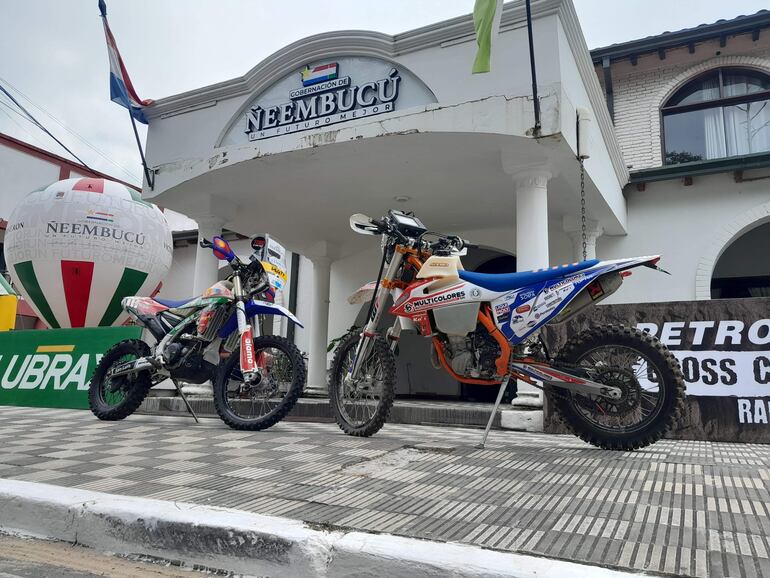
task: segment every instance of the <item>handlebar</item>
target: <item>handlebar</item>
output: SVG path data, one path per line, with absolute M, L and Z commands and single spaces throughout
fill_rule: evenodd
M 425 233 L 416 239 L 417 244 L 427 248 L 432 251 L 444 251 L 453 250 L 460 251 L 463 249 L 478 248 L 478 245 L 454 235 L 445 235 L 431 232 L 430 235 L 435 235 L 439 238 L 432 243 L 423 242 L 422 237 Z M 402 241 L 414 241 L 404 236 L 398 228 L 387 218 L 373 219 L 370 222 L 377 227 L 380 234 L 386 234 L 393 237 L 397 237 Z
M 457 236 L 452 235 L 441 236 L 438 240 L 427 245 L 432 252 L 452 250 L 460 251 L 467 248 L 477 248 L 479 246 Z
M 204 238 L 202 238 L 199 243 L 200 247 L 203 248 L 213 248 L 214 246 L 212 242 Z

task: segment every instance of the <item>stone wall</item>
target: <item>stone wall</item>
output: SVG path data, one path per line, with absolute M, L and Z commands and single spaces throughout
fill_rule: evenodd
M 654 332 L 680 360 L 688 392 L 683 415 L 671 437 L 696 440 L 770 443 L 770 310 L 770 298 L 757 298 L 614 305 L 599 305 L 563 324 L 548 326 L 545 330 L 545 337 L 551 352 L 559 351 L 569 338 L 592 326 L 611 324 L 634 326 Z M 568 433 L 547 403 L 545 413 L 545 431 L 552 433 Z

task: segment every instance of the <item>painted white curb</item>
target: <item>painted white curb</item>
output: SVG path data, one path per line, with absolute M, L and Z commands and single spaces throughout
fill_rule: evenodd
M 593 578 L 627 578 L 629 574 L 612 570 L 529 556 L 496 552 L 458 543 L 441 543 L 381 534 L 317 530 L 298 521 L 221 508 L 114 495 L 29 482 L 0 479 L 0 529 L 78 543 L 101 551 L 123 554 L 144 554 L 248 575 L 294 577 L 318 576 L 431 577 L 461 576 L 465 577 L 574 578 L 589 576 Z
M 544 414 L 543 410 L 517 410 L 505 410 L 501 411 L 501 419 L 500 426 L 504 429 L 539 433 L 544 431 Z

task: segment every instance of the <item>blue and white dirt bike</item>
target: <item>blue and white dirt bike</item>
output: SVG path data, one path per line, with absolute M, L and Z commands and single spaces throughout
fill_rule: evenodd
M 368 320 L 361 332 L 352 332 L 339 343 L 332 365 L 329 388 L 332 409 L 341 428 L 350 435 L 369 436 L 379 430 L 386 421 L 393 402 L 395 381 L 395 351 L 402 330 L 413 330 L 432 339 L 434 361 L 460 382 L 500 387 L 482 442 L 482 448 L 505 390 L 522 380 L 544 390 L 571 431 L 586 441 L 606 449 L 634 449 L 656 442 L 673 426 L 681 411 L 685 387 L 680 366 L 670 351 L 652 335 L 624 326 L 593 327 L 571 339 L 558 354 L 549 352 L 538 330 L 548 323 L 560 323 L 618 290 L 630 268 L 644 266 L 656 269 L 659 255 L 606 261 L 591 260 L 541 270 L 504 274 L 473 273 L 463 270 L 460 258 L 471 245 L 459 237 L 429 232 L 419 219 L 403 212 L 391 211 L 381 220 L 358 214 L 350 218 L 351 229 L 361 234 L 382 235 L 383 256 L 378 281 L 363 287 L 348 300 L 352 303 L 370 302 Z M 397 319 L 384 335 L 377 328 L 388 296 L 394 301 L 390 311 Z
M 282 315 L 302 327 L 301 323 L 290 311 L 268 300 L 274 294 L 266 268 L 275 267 L 259 258 L 262 248 L 257 237 L 251 242 L 255 251 L 248 263 L 242 262 L 222 237 L 214 237 L 213 242 L 203 239 L 199 245 L 212 249 L 216 257 L 229 263 L 233 272 L 226 280 L 217 282 L 200 296 L 176 301 L 149 297 L 126 297 L 121 304 L 124 310 L 154 338 L 154 345 L 135 339 L 121 341 L 105 354 L 95 369 L 89 388 L 89 404 L 93 413 L 101 420 L 117 420 L 125 418 L 137 409 L 153 385 L 171 378 L 191 414 L 197 419 L 180 386 L 180 381 L 197 384 L 212 380 L 215 408 L 221 418 L 233 429 L 260 430 L 270 427 L 286 416 L 296 403 L 304 387 L 306 375 L 305 361 L 295 345 L 283 337 L 259 334 L 259 315 Z

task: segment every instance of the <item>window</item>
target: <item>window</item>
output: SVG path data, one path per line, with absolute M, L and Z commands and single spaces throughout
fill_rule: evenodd
M 666 103 L 662 109 L 664 160 L 666 165 L 766 152 L 770 152 L 770 75 L 747 69 L 724 68 L 701 75 L 677 91 Z

